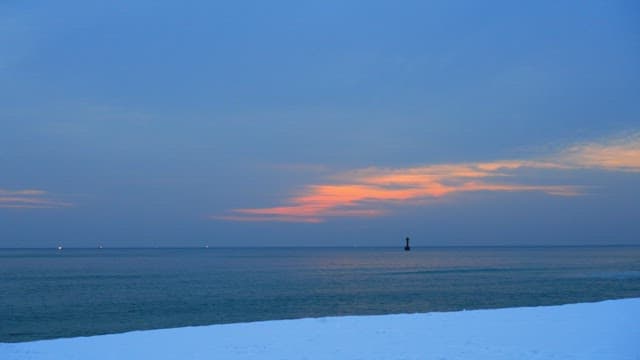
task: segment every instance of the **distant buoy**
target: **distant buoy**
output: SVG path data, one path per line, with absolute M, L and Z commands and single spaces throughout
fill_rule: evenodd
M 405 251 L 410 251 L 411 249 L 409 244 L 410 240 L 409 237 L 406 237 L 406 244 L 404 248 Z

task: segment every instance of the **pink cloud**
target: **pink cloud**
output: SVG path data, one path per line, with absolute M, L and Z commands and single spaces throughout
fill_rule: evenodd
M 535 185 L 507 182 L 503 180 L 517 178 L 519 169 L 534 169 L 540 171 L 556 170 L 569 171 L 581 168 L 593 168 L 611 171 L 640 171 L 640 135 L 604 143 L 591 143 L 570 147 L 543 160 L 503 160 L 482 162 L 442 164 L 399 168 L 364 168 L 333 175 L 331 181 L 303 187 L 299 193 L 283 200 L 284 205 L 270 207 L 233 209 L 228 215 L 211 217 L 220 220 L 243 221 L 273 221 L 318 223 L 333 217 L 377 217 L 388 213 L 383 207 L 393 204 L 414 204 L 453 195 L 474 192 L 538 192 L 553 196 L 577 196 L 582 194 L 582 188 L 571 185 Z
M 612 139 L 602 143 L 588 143 L 571 146 L 560 154 L 559 160 L 570 166 L 586 168 L 597 168 L 614 171 L 621 171 L 640 172 L 640 133 L 636 133 L 620 138 Z
M 11 209 L 33 209 L 56 208 L 70 207 L 72 204 L 68 202 L 61 201 L 47 197 L 47 193 L 42 190 L 31 189 L 13 190 L 0 189 L 0 208 Z
M 442 167 L 438 166 L 434 169 L 420 168 L 385 170 L 368 169 L 364 172 L 356 172 L 347 182 L 335 184 L 312 185 L 305 187 L 301 194 L 287 199 L 285 206 L 261 208 L 246 208 L 233 210 L 234 215 L 224 219 L 229 220 L 256 221 L 267 221 L 271 219 L 279 221 L 320 222 L 329 217 L 343 217 L 347 216 L 368 217 L 380 216 L 387 213 L 379 207 L 385 204 L 398 203 L 421 199 L 438 198 L 459 193 L 485 191 L 515 192 L 534 191 L 561 196 L 576 196 L 580 191 L 574 186 L 550 186 L 538 185 L 500 184 L 475 181 L 501 175 L 470 169 L 467 164 L 456 167 L 448 166 L 450 173 L 441 172 Z M 348 177 L 343 175 L 344 181 Z

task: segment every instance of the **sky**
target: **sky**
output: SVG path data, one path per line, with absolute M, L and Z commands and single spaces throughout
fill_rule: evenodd
M 404 236 L 411 236 L 414 246 L 640 244 L 640 7 L 636 1 L 541 1 L 525 3 L 508 1 L 226 1 L 4 1 L 0 2 L 0 247 L 262 246 L 403 246 Z

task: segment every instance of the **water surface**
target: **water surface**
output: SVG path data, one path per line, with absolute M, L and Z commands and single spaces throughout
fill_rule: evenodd
M 251 321 L 336 315 L 400 313 L 561 304 L 640 296 L 640 247 L 453 247 L 449 248 L 415 248 L 409 253 L 396 248 L 246 248 L 154 249 L 0 249 L 0 342 L 9 342 L 121 332 L 133 330 Z

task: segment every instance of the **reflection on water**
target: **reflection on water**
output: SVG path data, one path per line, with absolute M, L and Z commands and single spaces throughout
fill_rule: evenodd
M 410 252 L 394 248 L 286 248 L 130 249 L 0 250 L 0 341 L 16 341 L 117 332 L 139 329 L 333 315 L 441 311 L 480 308 L 544 305 L 640 296 L 640 247 L 547 247 L 517 248 L 497 247 L 493 248 L 415 248 Z

